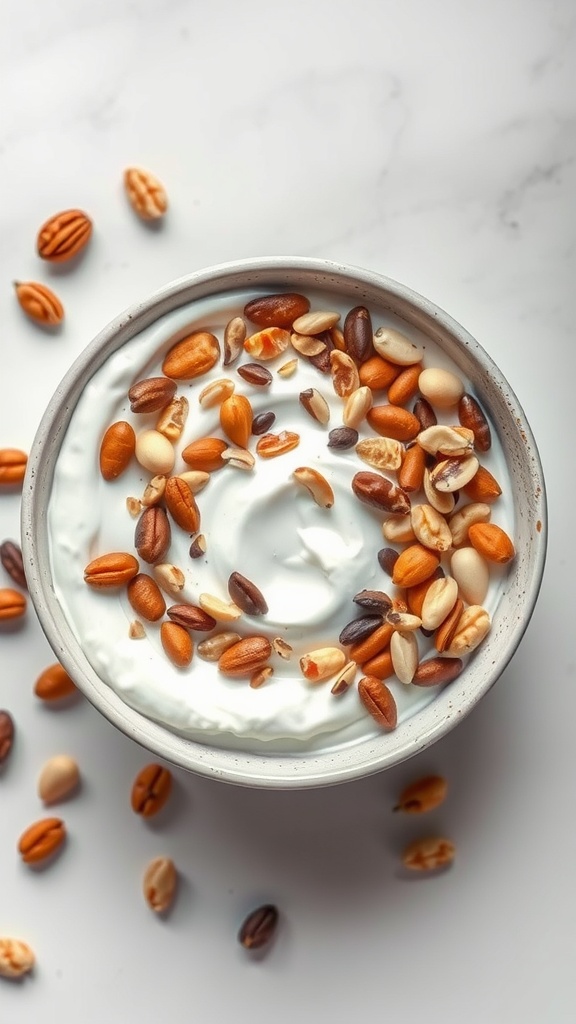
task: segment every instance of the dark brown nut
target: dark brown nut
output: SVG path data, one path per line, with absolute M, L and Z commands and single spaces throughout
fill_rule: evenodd
M 264 387 L 268 386 L 272 383 L 273 377 L 269 369 L 257 363 L 247 363 L 237 368 L 237 372 L 241 378 L 253 386 Z
M 332 449 L 341 450 L 347 450 L 355 446 L 358 441 L 359 435 L 357 430 L 347 427 L 340 427 L 333 429 L 329 432 L 327 446 Z
M 74 682 L 60 663 L 54 663 L 46 668 L 38 677 L 34 686 L 34 693 L 39 699 L 49 702 L 63 699 L 72 696 L 78 692 Z
M 446 779 L 441 776 L 431 775 L 416 780 L 402 790 L 397 804 L 392 810 L 413 814 L 425 813 L 441 805 L 446 798 L 448 787 Z
M 343 332 L 347 351 L 357 363 L 363 363 L 374 354 L 373 337 L 373 329 L 369 311 L 364 306 L 357 306 L 348 312 L 344 323 Z
M 324 349 L 315 355 L 307 357 L 309 362 L 322 373 L 327 374 L 331 371 L 330 354 L 335 347 L 329 329 L 316 336 L 318 340 L 321 340 L 324 344 Z
M 412 681 L 414 685 L 423 687 L 449 683 L 459 675 L 463 668 L 463 663 L 460 658 L 450 657 L 433 657 L 421 662 L 418 667 Z
M 371 635 L 383 623 L 383 616 L 379 615 L 367 615 L 351 621 L 343 628 L 339 635 L 338 642 L 343 646 L 347 646 L 359 643 Z
M 27 601 L 25 596 L 19 592 L 9 588 L 0 588 L 0 621 L 5 621 L 22 617 L 25 613 L 27 608 Z
M 0 545 L 0 560 L 4 568 L 13 581 L 24 589 L 28 589 L 25 575 L 21 547 L 14 542 L 7 540 Z
M 297 293 L 281 293 L 265 296 L 252 300 L 245 305 L 243 312 L 245 317 L 258 326 L 263 327 L 271 327 L 276 326 L 289 328 L 297 318 L 304 315 L 310 310 L 310 302 L 306 297 Z
M 379 550 L 377 557 L 381 568 L 390 576 L 392 576 L 396 562 L 399 556 L 399 552 L 392 548 L 388 547 Z
M 379 474 L 361 471 L 355 474 L 352 480 L 352 489 L 354 493 L 362 502 L 378 509 L 401 515 L 409 515 L 411 507 L 410 498 L 406 492 L 386 478 Z
M 131 805 L 134 812 L 146 818 L 151 817 L 158 813 L 166 803 L 170 794 L 172 786 L 172 775 L 170 771 L 157 763 L 151 763 L 142 768 L 134 780 L 131 793 Z
M 141 559 L 149 564 L 161 561 L 168 550 L 171 540 L 171 529 L 165 510 L 157 506 L 152 506 L 145 509 L 136 525 L 135 536 L 135 547 Z
M 358 683 L 358 692 L 363 705 L 381 727 L 387 730 L 393 730 L 397 724 L 397 709 L 395 700 L 392 693 L 382 680 L 374 676 L 363 676 Z
M 413 408 L 413 413 L 419 421 L 422 430 L 428 429 L 428 428 L 437 424 L 437 418 L 432 406 L 426 398 L 420 397 L 416 401 Z
M 13 719 L 9 712 L 5 710 L 0 710 L 0 765 L 6 761 L 12 749 L 14 740 L 15 728 Z
M 392 600 L 385 592 L 373 590 L 365 589 L 357 593 L 353 598 L 353 602 L 369 611 L 384 615 L 392 606 Z
M 259 949 L 269 944 L 275 933 L 278 925 L 279 915 L 277 908 L 271 904 L 265 904 L 252 911 L 245 919 L 238 933 L 238 940 L 245 949 Z
M 177 387 L 175 380 L 160 376 L 137 381 L 128 391 L 131 411 L 135 413 L 149 413 L 158 411 L 166 406 L 175 395 Z
M 127 584 L 139 571 L 139 563 L 133 555 L 123 552 L 112 552 L 99 556 L 90 562 L 84 571 L 84 580 L 89 586 L 98 589 L 117 587 Z
M 64 823 L 61 819 L 51 817 L 37 821 L 27 829 L 21 836 L 18 843 L 18 850 L 25 863 L 34 864 L 44 861 L 55 853 L 62 845 L 66 837 L 66 831 Z
M 270 410 L 256 415 L 253 419 L 251 433 L 255 436 L 265 434 L 270 430 L 276 419 L 276 414 Z
M 217 624 L 216 619 L 201 608 L 192 604 L 171 605 L 167 610 L 167 616 L 174 622 L 190 630 L 207 632 L 215 628 Z
M 158 621 L 163 615 L 166 609 L 165 601 L 156 581 L 144 573 L 139 573 L 127 584 L 127 597 L 132 607 L 139 616 L 149 621 Z
M 268 613 L 268 605 L 262 593 L 254 583 L 238 572 L 233 572 L 230 576 L 228 582 L 228 589 L 231 600 L 248 615 L 260 615 Z
M 458 416 L 460 424 L 473 431 L 474 437 L 474 447 L 479 451 L 483 453 L 489 450 L 491 446 L 491 431 L 485 415 L 481 407 L 477 401 L 472 395 L 465 393 L 460 400 L 458 407 Z
M 171 477 L 167 480 L 164 494 L 164 498 L 168 511 L 178 526 L 187 533 L 194 534 L 200 529 L 200 512 L 192 492 L 187 482 L 179 477 Z

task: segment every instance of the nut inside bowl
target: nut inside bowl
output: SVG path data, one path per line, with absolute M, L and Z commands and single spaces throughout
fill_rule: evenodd
M 30 455 L 22 502 L 22 539 L 31 598 L 55 654 L 91 702 L 116 726 L 154 753 L 183 768 L 226 781 L 259 787 L 300 788 L 333 784 L 385 769 L 424 749 L 462 720 L 502 673 L 526 630 L 538 594 L 547 550 L 544 482 L 536 445 L 517 398 L 489 356 L 469 334 L 436 306 L 402 285 L 368 271 L 312 258 L 262 258 L 218 266 L 182 278 L 119 317 L 100 333 L 75 362 L 54 395 L 41 422 Z M 258 457 L 258 436 L 247 434 L 239 403 L 232 404 L 231 421 L 220 420 L 220 404 L 231 385 L 214 385 L 204 408 L 197 399 L 211 378 L 203 375 L 177 380 L 178 392 L 190 401 L 190 416 L 176 447 L 175 475 L 190 468 L 179 461 L 184 447 L 196 437 L 224 437 L 227 447 L 241 449 L 197 497 L 208 548 L 188 554 L 195 529 L 172 522 L 172 546 L 139 570 L 152 577 L 156 560 L 183 570 L 186 581 L 181 597 L 163 592 L 166 604 L 199 603 L 219 620 L 213 632 L 191 632 L 195 644 L 224 630 L 269 641 L 297 639 L 289 662 L 272 648 L 259 688 L 250 688 L 248 678 L 225 677 L 196 651 L 189 666 L 178 668 L 180 633 L 176 629 L 162 646 L 159 621 L 145 621 L 140 639 L 128 636 L 132 620 L 141 620 L 126 599 L 125 587 L 100 592 L 84 583 L 83 570 L 96 557 L 114 551 L 134 556 L 135 521 L 126 506 L 126 498 L 139 499 L 154 472 L 154 449 L 112 482 L 103 481 L 98 462 L 101 437 L 113 421 L 131 421 L 137 434 L 154 426 L 158 413 L 132 414 L 126 391 L 137 382 L 162 373 L 163 357 L 194 330 L 216 335 L 221 346 L 226 323 L 254 297 L 289 292 L 309 297 L 312 311 L 340 311 L 343 318 L 353 307 L 368 307 L 374 324 L 400 331 L 424 350 L 424 366 L 452 370 L 479 402 L 492 428 L 493 445 L 486 458 L 504 488 L 492 517 L 513 539 L 517 555 L 509 565 L 492 567 L 489 595 L 491 630 L 455 679 L 444 686 L 423 687 L 386 679 L 398 707 L 397 727 L 383 730 L 360 701 L 355 680 L 345 694 L 331 694 L 333 681 L 309 683 L 299 669 L 299 656 L 320 648 L 339 647 L 348 660 L 350 649 L 337 641 L 341 628 L 364 612 L 351 599 L 364 588 L 396 593 L 377 560 L 385 513 L 358 501 L 349 484 L 357 471 L 377 472 L 350 450 L 331 454 L 334 500 L 322 503 L 326 491 L 311 471 L 323 470 L 329 430 L 342 426 L 343 399 L 334 393 L 331 376 L 312 365 L 301 339 L 273 359 L 244 351 L 238 364 L 218 357 L 211 377 L 234 381 L 234 394 L 247 396 L 255 414 L 277 410 L 277 421 L 268 431 L 298 436 L 297 422 L 308 441 L 275 458 Z M 254 600 L 251 613 L 225 622 L 218 602 L 230 601 Z M 366 424 L 367 402 L 347 415 L 363 437 L 380 436 Z M 316 396 L 298 397 L 313 386 L 337 410 L 326 423 Z M 271 383 L 260 370 L 238 374 L 241 363 L 257 363 L 270 370 Z M 441 412 L 439 422 L 458 424 L 455 406 Z M 386 405 L 386 390 L 373 391 L 373 405 Z M 251 585 L 270 607 L 264 615 Z M 254 469 L 245 448 L 257 453 Z M 436 654 L 431 640 L 428 645 L 424 658 Z M 296 369 L 277 370 L 296 359 Z M 249 335 L 263 329 L 249 323 Z

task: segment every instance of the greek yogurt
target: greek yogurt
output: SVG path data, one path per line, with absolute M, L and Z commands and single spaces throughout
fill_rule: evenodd
M 261 590 L 268 606 L 267 614 L 218 625 L 217 629 L 282 638 L 294 649 L 290 661 L 272 655 L 273 675 L 256 690 L 244 679 L 229 679 L 196 653 L 186 670 L 171 665 L 160 643 L 160 623 L 145 623 L 145 637 L 133 640 L 128 633 L 135 616 L 124 589 L 98 592 L 85 585 L 82 572 L 91 559 L 110 551 L 134 552 L 135 519 L 127 511 L 126 498 L 141 496 L 151 476 L 134 460 L 115 482 L 103 481 L 97 464 L 101 438 L 111 422 L 128 420 L 137 433 L 154 427 L 158 414 L 133 415 L 126 393 L 136 381 L 161 374 L 162 359 L 173 344 L 195 330 L 211 331 L 222 341 L 225 324 L 263 291 L 242 290 L 202 299 L 158 319 L 118 350 L 96 371 L 80 397 L 60 449 L 47 513 L 54 592 L 76 637 L 95 671 L 129 706 L 181 734 L 215 745 L 251 751 L 300 752 L 355 743 L 380 731 L 360 701 L 355 685 L 341 696 L 332 695 L 330 681 L 314 685 L 302 677 L 298 659 L 316 648 L 337 645 L 341 628 L 362 612 L 351 600 L 361 589 L 383 590 L 393 596 L 395 588 L 378 563 L 377 552 L 388 544 L 381 535 L 384 514 L 361 503 L 351 490 L 351 479 L 358 470 L 371 470 L 352 449 L 342 452 L 327 447 L 329 429 L 342 425 L 343 401 L 333 391 L 331 378 L 300 357 L 294 375 L 284 378 L 276 370 L 297 354 L 291 350 L 266 363 L 274 378 L 270 387 L 251 386 L 236 372 L 239 364 L 255 361 L 246 352 L 229 368 L 220 363 L 197 380 L 178 383 L 177 394 L 189 398 L 190 411 L 184 432 L 176 447 L 175 474 L 188 469 L 180 454 L 192 440 L 206 436 L 222 436 L 218 407 L 202 409 L 197 396 L 210 381 L 229 376 L 237 393 L 248 396 L 255 415 L 271 410 L 276 416 L 272 431 L 290 430 L 300 434 L 299 446 L 275 459 L 257 459 L 250 473 L 229 465 L 211 475 L 208 485 L 196 496 L 207 550 L 201 558 L 189 558 L 191 537 L 173 524 L 171 546 L 165 560 L 183 570 L 186 582 L 178 597 L 167 598 L 167 604 L 197 603 L 204 592 L 228 600 L 227 581 L 231 573 L 240 572 Z M 424 365 L 454 369 L 441 349 L 422 334 L 390 314 L 371 308 L 374 329 L 384 324 L 399 330 L 424 349 Z M 499 481 L 504 492 L 493 518 L 513 537 L 512 504 L 505 499 L 509 481 L 502 451 L 493 430 L 492 449 L 480 459 Z M 403 684 L 393 677 L 385 681 L 395 695 L 400 723 L 434 699 L 436 691 Z M 336 494 L 332 508 L 320 508 L 291 475 L 301 465 L 319 470 Z M 300 391 L 317 388 L 331 408 L 328 425 L 317 423 L 298 401 Z M 342 324 L 351 304 L 307 290 L 312 309 L 338 309 Z M 497 603 L 502 570 L 493 569 L 485 607 L 492 614 Z M 434 652 L 430 641 L 419 634 L 420 656 Z M 377 436 L 364 419 L 359 428 L 360 438 Z M 439 422 L 457 423 L 456 411 L 439 414 Z M 386 401 L 385 392 L 375 394 L 375 404 Z M 142 563 L 139 571 L 151 573 L 151 567 Z M 208 634 L 195 633 L 196 644 Z

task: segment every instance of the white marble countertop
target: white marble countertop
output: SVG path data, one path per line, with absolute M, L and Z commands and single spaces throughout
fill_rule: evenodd
M 0 984 L 0 1021 L 17 1024 L 42 1018 L 100 1024 L 249 1020 L 252 1024 L 375 1019 L 483 1024 L 558 1024 L 574 1020 L 573 951 L 576 937 L 574 775 L 574 546 L 574 324 L 570 304 L 576 273 L 576 12 L 569 0 L 437 1 L 322 0 L 201 4 L 192 0 L 4 1 L 0 54 L 0 276 L 1 356 L 0 446 L 29 448 L 43 408 L 73 358 L 110 318 L 157 287 L 197 268 L 241 257 L 292 254 L 323 256 L 381 271 L 426 295 L 464 324 L 497 361 L 521 400 L 538 441 L 547 479 L 551 526 L 547 569 L 539 603 L 520 650 L 496 687 L 464 723 L 420 758 L 370 780 L 329 790 L 275 794 L 238 789 L 177 773 L 176 798 L 163 822 L 146 827 L 128 808 L 130 782 L 147 755 L 82 701 L 60 713 L 38 705 L 31 685 L 52 654 L 31 612 L 23 629 L 0 636 L 0 704 L 15 714 L 19 740 L 0 778 L 0 934 L 18 934 L 36 949 L 38 969 L 24 984 Z M 452 793 L 433 824 L 453 837 L 459 852 L 452 870 L 439 878 L 408 883 L 398 878 L 397 853 L 424 825 L 390 815 L 391 804 L 402 783 L 430 769 L 447 775 Z M 64 856 L 42 873 L 29 872 L 17 859 L 16 840 L 25 826 L 41 815 L 35 779 L 45 758 L 62 750 L 79 757 L 85 782 L 80 796 L 65 807 L 72 838 Z M 33 252 L 37 228 L 50 213 L 72 206 L 87 209 L 95 221 L 95 236 L 84 259 L 71 273 L 42 266 Z M 161 231 L 148 230 L 132 216 L 121 191 L 121 170 L 134 162 L 155 171 L 168 187 L 172 209 Z M 14 278 L 51 282 L 67 308 L 65 329 L 51 337 L 23 319 L 10 286 Z M 140 874 L 149 857 L 172 855 L 183 875 L 179 899 L 168 921 L 155 920 L 140 896 Z M 267 958 L 250 964 L 235 940 L 243 913 L 265 898 L 279 903 L 284 921 Z M 18 535 L 18 495 L 0 495 L 0 540 Z

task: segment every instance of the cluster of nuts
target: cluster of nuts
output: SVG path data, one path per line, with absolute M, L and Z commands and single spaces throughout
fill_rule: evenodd
M 93 221 L 84 211 L 77 209 L 68 209 L 52 216 L 42 225 L 37 234 L 36 250 L 39 257 L 50 263 L 63 263 L 77 258 L 89 243 L 93 230 Z M 157 220 L 165 214 L 168 204 L 166 192 L 160 181 L 150 172 L 139 168 L 131 167 L 125 170 L 123 182 L 127 198 L 134 212 L 144 220 Z M 51 288 L 42 283 L 34 281 L 16 282 L 14 286 L 17 300 L 24 312 L 34 321 L 44 327 L 53 328 L 61 324 L 64 318 L 64 309 L 61 301 Z
M 327 432 L 327 446 L 334 451 L 350 451 L 371 468 L 354 473 L 350 487 L 359 501 L 380 513 L 383 538 L 390 545 L 374 553 L 395 589 L 391 597 L 382 591 L 363 591 L 352 598 L 362 613 L 342 628 L 336 644 L 307 652 L 300 660 L 301 675 L 312 684 L 333 679 L 332 693 L 339 696 L 349 690 L 361 668 L 357 691 L 365 708 L 385 730 L 397 725 L 396 701 L 384 681 L 393 674 L 403 683 L 426 687 L 447 684 L 461 673 L 465 658 L 480 644 L 490 629 L 490 617 L 483 605 L 490 583 L 490 563 L 507 564 L 515 555 L 512 539 L 491 519 L 491 506 L 501 493 L 501 486 L 479 458 L 491 448 L 490 428 L 482 408 L 453 371 L 423 365 L 423 350 L 394 328 L 373 330 L 369 311 L 361 305 L 350 310 L 340 331 L 340 313 L 311 309 L 307 297 L 290 292 L 254 299 L 226 325 L 222 346 L 214 333 L 198 329 L 175 343 L 164 356 L 161 376 L 135 381 L 128 394 L 132 414 L 155 414 L 155 425 L 139 431 L 125 419 L 111 424 L 102 438 L 99 456 L 101 474 L 106 481 L 117 479 L 134 459 L 152 475 L 141 497 L 127 497 L 128 512 L 136 518 L 134 552 L 104 552 L 85 568 L 85 582 L 97 590 L 126 586 L 128 599 L 138 618 L 130 626 L 130 636 L 144 637 L 146 623 L 160 623 L 160 640 L 167 655 L 178 668 L 186 668 L 194 658 L 194 632 L 212 633 L 196 646 L 200 657 L 218 662 L 220 673 L 231 678 L 247 678 L 256 689 L 273 675 L 272 654 L 289 659 L 291 647 L 279 638 L 260 633 L 246 635 L 220 627 L 238 622 L 242 615 L 266 616 L 266 598 L 253 581 L 234 571 L 227 582 L 227 595 L 200 594 L 197 604 L 177 603 L 167 607 L 164 593 L 176 598 L 185 585 L 185 572 L 168 561 L 173 524 L 190 535 L 192 558 L 207 552 L 197 497 L 215 472 L 229 466 L 251 474 L 260 460 L 279 457 L 298 446 L 301 437 L 294 431 L 269 432 L 276 418 L 273 410 L 255 415 L 248 395 L 237 392 L 234 379 L 223 376 L 203 387 L 198 397 L 201 408 L 218 407 L 222 436 L 202 436 L 183 446 L 180 455 L 188 470 L 173 472 L 189 409 L 189 399 L 177 394 L 177 382 L 199 380 L 220 361 L 229 371 L 242 355 L 256 361 L 237 365 L 238 377 L 256 389 L 270 388 L 274 377 L 267 364 L 291 354 L 277 369 L 279 376 L 292 376 L 301 358 L 313 364 L 342 400 L 342 424 Z M 330 510 L 337 500 L 330 482 L 315 468 L 301 465 L 291 476 L 322 509 Z M 297 398 L 310 417 L 327 429 L 331 409 L 319 388 L 307 388 Z M 430 638 L 434 656 L 420 659 L 417 631 Z M 367 425 L 374 435 L 359 439 L 359 428 Z M 438 412 L 454 422 L 438 423 Z M 247 321 L 259 329 L 249 334 Z M 143 573 L 140 561 L 151 567 Z M 386 402 L 377 399 L 386 390 Z

